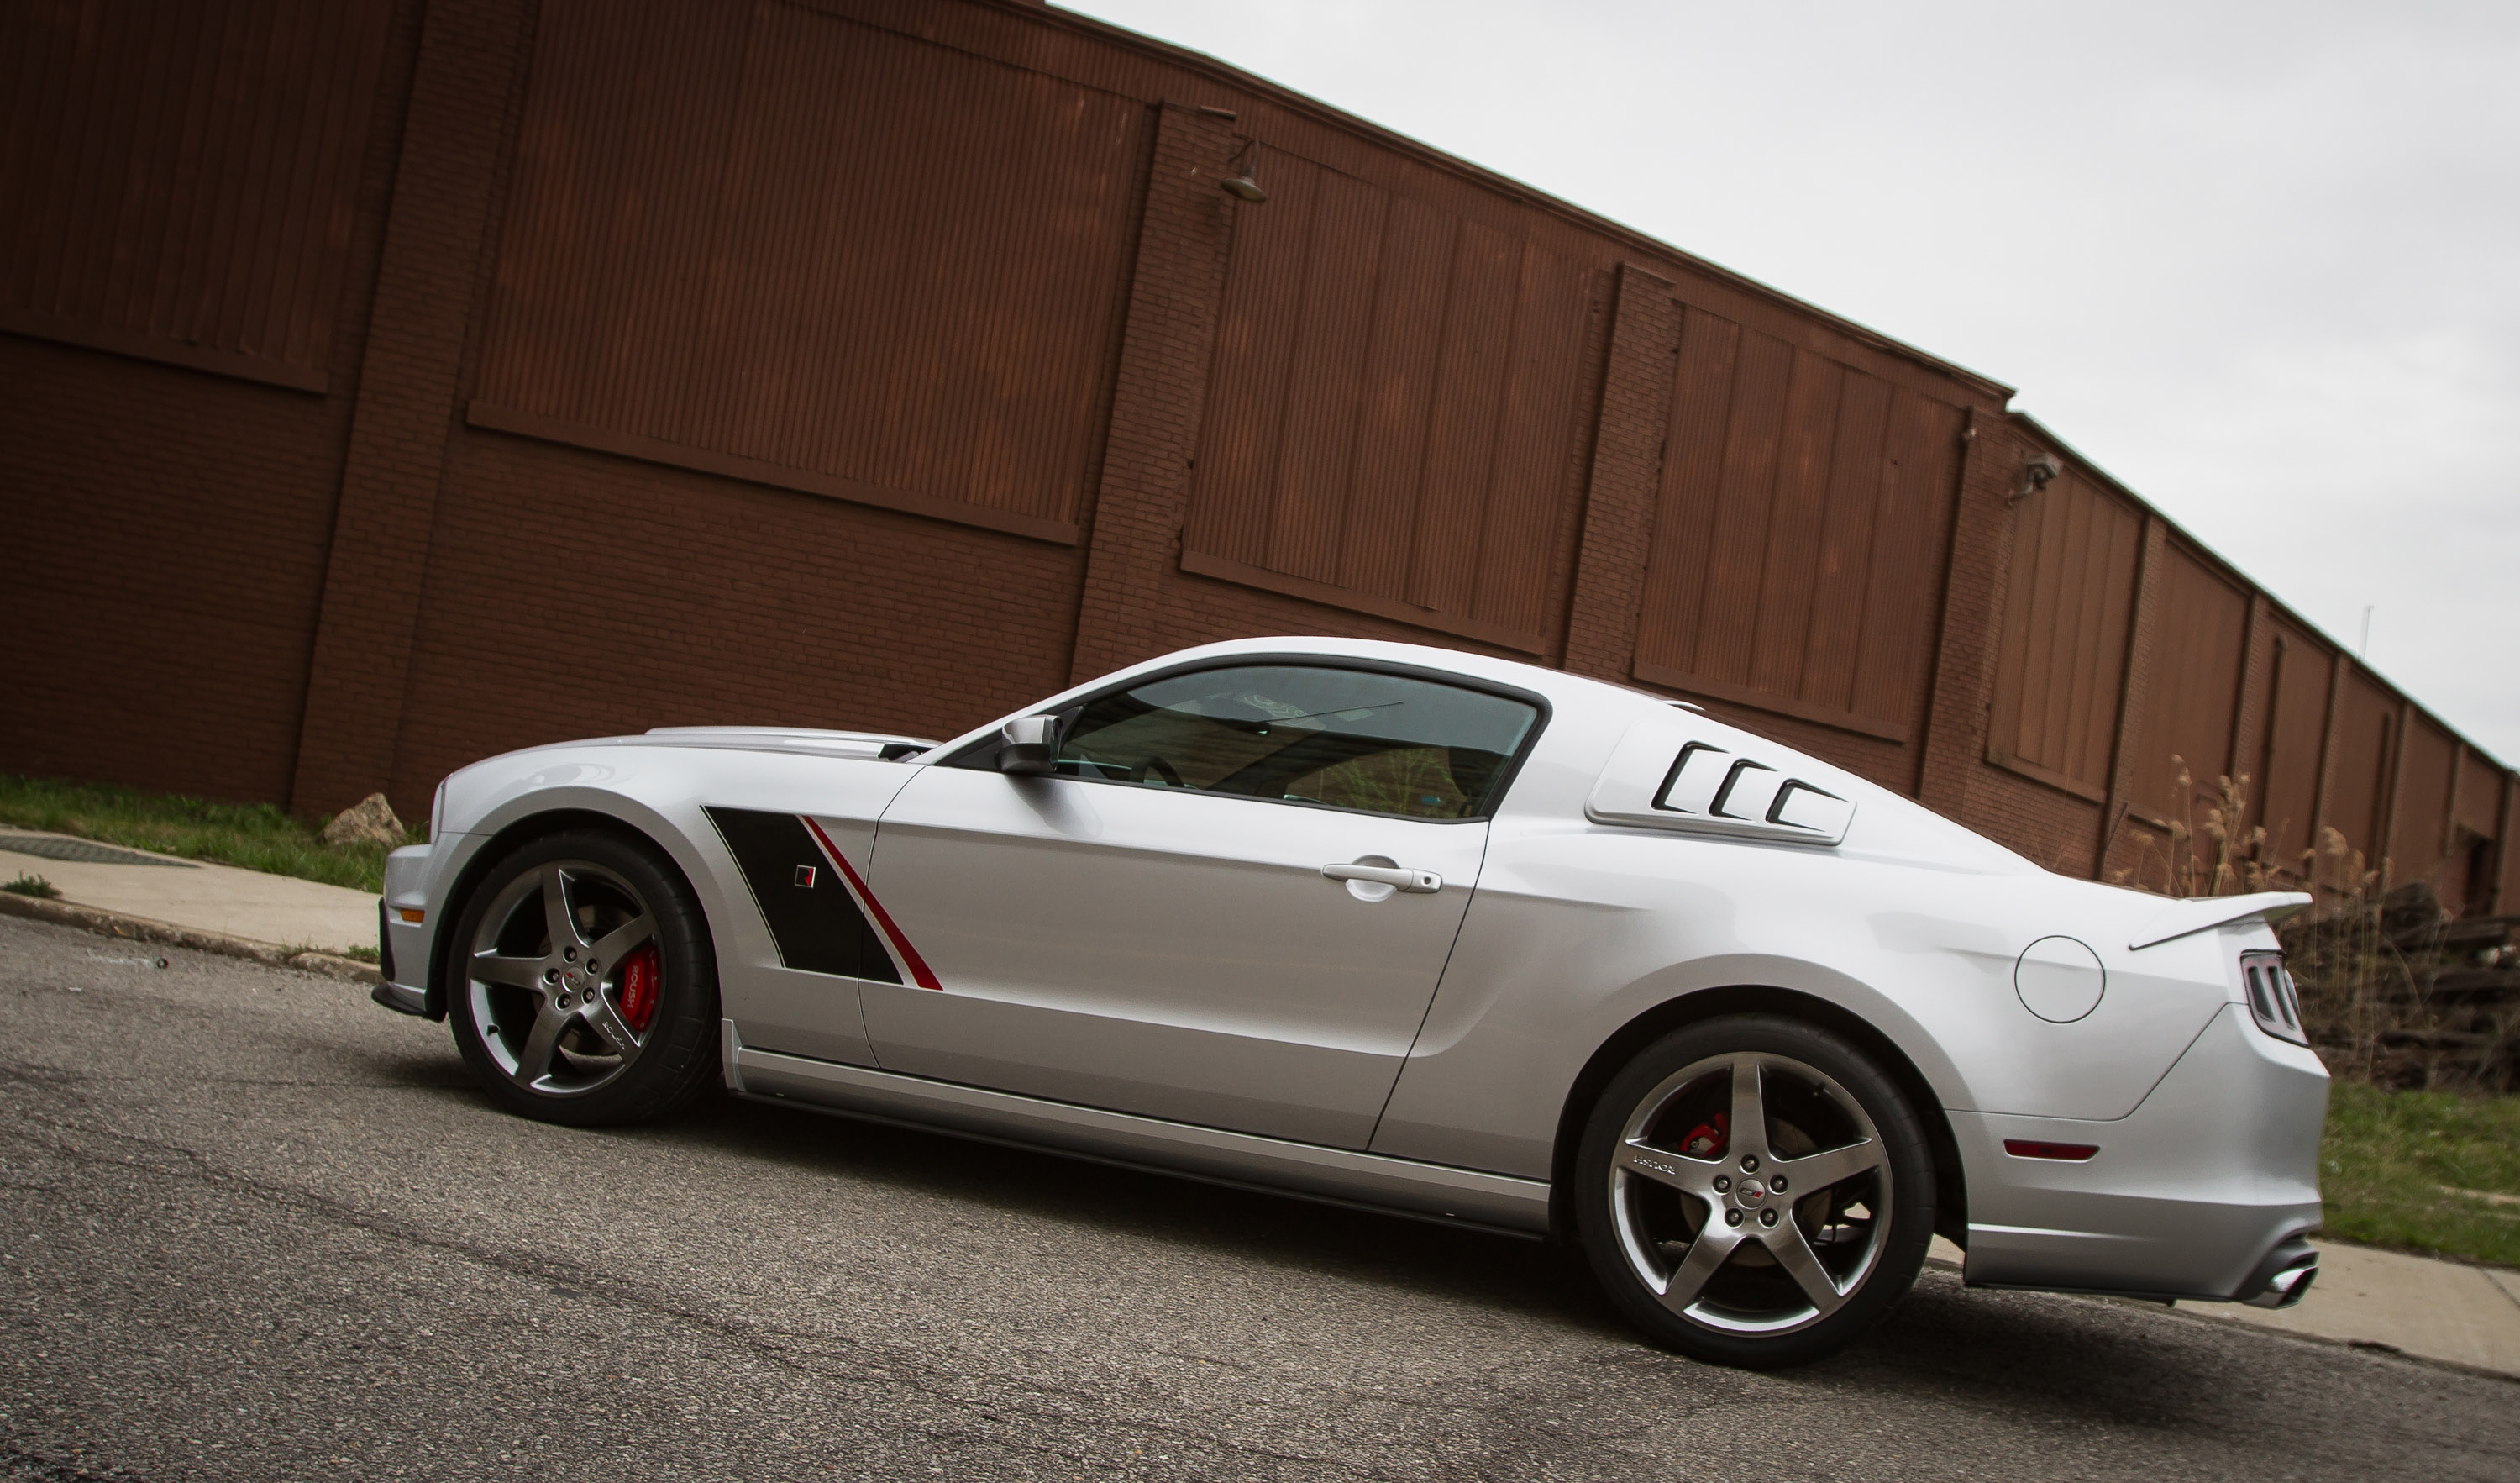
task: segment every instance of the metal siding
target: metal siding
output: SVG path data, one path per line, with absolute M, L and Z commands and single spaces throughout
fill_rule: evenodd
M 1799 637 L 1793 671 L 1800 697 L 1839 709 L 1906 721 L 1901 704 L 1908 698 L 1894 686 L 1884 695 L 1879 668 L 1904 669 L 1910 658 L 1894 642 L 1868 657 L 1864 653 L 1866 631 L 1877 549 L 1891 568 L 1913 557 L 1896 510 L 1901 461 L 1887 447 L 1892 394 L 1887 382 L 1847 370 L 1837 408 L 1825 495 L 1809 553 L 1809 619 Z M 1879 584 L 1884 590 L 1896 584 L 1886 569 Z
M 0 328 L 312 389 L 324 388 L 353 222 L 357 179 L 390 16 L 386 0 L 202 0 L 187 6 L 129 0 L 75 0 L 0 11 L 0 65 L 15 73 L 0 118 Z
M 2515 820 L 2515 812 L 2520 812 L 2520 775 L 2503 773 L 2500 833 L 2495 898 L 2490 911 L 2508 911 L 2520 903 L 2520 851 L 2507 836 Z
M 1514 240 L 1478 224 L 1464 222 L 1456 241 L 1445 337 L 1439 347 L 1426 467 L 1413 537 L 1413 565 L 1406 600 L 1437 611 L 1463 611 L 1473 599 L 1477 539 L 1499 441 L 1503 373 L 1511 349 L 1512 310 L 1519 278 L 1519 253 Z
M 832 492 L 1055 537 L 1080 517 L 1129 232 L 1142 112 L 1136 103 L 774 0 L 721 8 L 687 0 L 553 0 L 545 5 L 473 420 L 625 450 L 716 468 Z
M 2454 739 L 2421 712 L 2411 712 L 2412 723 L 2408 729 L 2405 759 L 2398 782 L 2394 816 L 2389 825 L 2392 879 L 2436 878 L 2445 863 L 2445 839 L 2451 813 L 2458 748 Z
M 1549 630 L 1548 598 L 1557 536 L 1571 516 L 1568 453 L 1578 434 L 1574 418 L 1582 393 L 1580 361 L 1588 304 L 1586 277 L 1561 259 L 1524 243 L 1508 367 L 1475 572 L 1473 614 L 1479 621 L 1505 631 L 1543 637 Z
M 1640 617 L 1634 673 L 1647 682 L 1894 742 L 1905 742 L 1923 698 L 1924 657 L 1933 622 L 1931 591 L 1942 564 L 1958 414 L 1829 358 L 1692 308 L 1686 315 L 1670 423 L 1672 431 Z
M 1214 353 L 1217 367 L 1208 391 L 1197 465 L 1198 492 L 1186 520 L 1185 547 L 1253 566 L 1264 563 L 1281 448 L 1285 387 L 1301 313 L 1315 206 L 1326 171 L 1306 161 L 1253 148 L 1256 170 L 1265 168 L 1272 186 L 1264 225 L 1250 216 L 1238 217 L 1232 263 L 1219 315 Z
M 1695 641 L 1705 604 L 1716 511 L 1720 508 L 1743 332 L 1730 320 L 1693 309 L 1685 315 L 1661 490 L 1649 551 L 1645 591 L 1638 620 L 1637 662 L 1686 672 L 1695 667 Z
M 2335 658 L 2320 642 L 2302 629 L 2279 623 L 2275 631 L 2276 652 L 2272 671 L 2268 736 L 2252 786 L 2257 821 L 2269 831 L 2260 859 L 2302 879 L 2302 853 L 2317 846 L 2313 835 Z
M 2454 827 L 2484 839 L 2497 839 L 2500 830 L 2500 813 L 2503 774 L 2488 758 L 2470 749 L 2461 753 Z
M 2207 849 L 2203 829 L 2206 810 L 2216 805 L 2217 782 L 2229 767 L 2237 700 L 2245 657 L 2249 598 L 2193 555 L 2173 544 L 2167 552 L 2149 695 L 2145 697 L 2133 759 L 2132 804 L 2137 812 L 2154 821 L 2184 823 L 2196 828 L 2199 851 Z M 2176 782 L 2182 762 L 2192 784 L 2183 794 Z
M 2143 517 L 2113 496 L 2071 471 L 2016 507 L 2016 531 L 1989 741 L 1990 759 L 2092 799 L 2104 797 L 2112 764 L 2111 745 L 2126 666 Z
M 2331 791 L 2323 823 L 2343 835 L 2350 849 L 2363 854 L 2365 871 L 2378 871 L 2384 851 L 2378 839 L 2393 767 L 2398 702 L 2388 692 L 2358 669 L 2350 675 L 2344 688 L 2331 764 Z M 2322 866 L 2322 878 L 2327 878 L 2327 867 Z
M 1184 553 L 1184 566 L 1539 652 L 1552 629 L 1554 561 L 1573 509 L 1565 488 L 1582 384 L 1588 280 L 1580 267 L 1529 244 L 1282 151 L 1254 148 L 1253 166 L 1273 194 L 1266 206 L 1238 213 Z
M 1390 208 L 1390 247 L 1385 258 L 1383 287 L 1374 303 L 1373 350 L 1362 392 L 1355 469 L 1344 525 L 1340 586 L 1371 592 L 1406 591 L 1433 401 L 1436 366 L 1445 328 L 1458 221 L 1407 198 L 1393 198 Z
M 1350 488 L 1389 197 L 1349 177 L 1323 171 L 1318 183 L 1303 278 L 1303 316 L 1297 327 L 1280 429 L 1281 461 L 1264 562 L 1270 569 L 1318 581 L 1338 580 L 1338 549 Z
M 1755 625 L 1741 681 L 1758 691 L 1783 696 L 1800 696 L 1804 680 L 1804 646 L 1808 633 L 1822 530 L 1843 369 L 1822 357 L 1804 352 L 1795 354 L 1780 428 L 1776 478 L 1758 574 Z
M 1712 516 L 1705 583 L 1694 643 L 1680 666 L 1691 674 L 1732 688 L 1749 689 L 1749 660 L 1758 621 L 1758 590 L 1775 505 L 1778 465 L 1796 355 L 1788 344 L 1766 335 L 1744 334 L 1720 482 Z
M 1863 564 L 1864 618 L 1856 636 L 1854 681 L 1844 706 L 1856 716 L 1905 722 L 1922 714 L 1930 680 L 1929 661 L 1939 616 L 1938 604 L 1958 489 L 1958 438 L 1964 415 L 1952 405 L 1904 390 L 1893 391 L 1882 455 L 1871 472 L 1877 484 L 1868 553 Z M 1860 542 L 1851 540 L 1842 555 L 1847 573 L 1855 571 Z M 1814 698 L 1833 704 L 1827 692 L 1817 692 Z M 1850 386 L 1868 386 L 1871 379 L 1850 380 Z M 1843 581 L 1850 590 L 1857 584 L 1850 574 Z

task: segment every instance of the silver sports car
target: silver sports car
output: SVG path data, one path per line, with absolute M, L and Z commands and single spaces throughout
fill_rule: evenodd
M 1641 1328 L 1687 1354 L 1745 1366 L 1806 1361 L 1863 1332 L 1911 1285 L 1937 1231 L 1963 1248 L 1970 1284 L 2286 1305 L 2310 1286 L 2325 1086 L 2269 921 L 2309 903 L 2297 893 L 2173 901 L 2059 876 L 1879 786 L 1667 699 L 1539 667 L 1434 649 L 1335 639 L 1268 639 L 1194 648 L 1104 677 L 952 741 L 779 728 L 682 728 L 539 747 L 471 765 L 438 788 L 428 844 L 395 852 L 387 868 L 380 1003 L 447 1021 L 486 1092 L 526 1116 L 590 1125 L 654 1116 L 705 1088 L 1573 1243 Z

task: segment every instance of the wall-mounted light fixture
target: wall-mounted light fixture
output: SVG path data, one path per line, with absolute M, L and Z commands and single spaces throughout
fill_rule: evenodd
M 1249 160 L 1257 141 L 1247 140 L 1234 161 L 1239 168 L 1238 173 L 1219 182 L 1222 189 L 1243 202 L 1256 204 L 1266 202 L 1270 198 L 1254 177 Z
M 2024 464 L 2019 484 L 2006 503 L 2016 504 L 2043 489 L 2063 472 L 2061 462 L 2050 453 L 2040 452 L 2032 455 Z

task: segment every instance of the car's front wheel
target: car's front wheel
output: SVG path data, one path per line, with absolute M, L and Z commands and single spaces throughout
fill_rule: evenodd
M 445 1004 L 460 1053 L 484 1089 L 511 1109 L 540 1119 L 589 1126 L 632 1122 L 663 1113 L 707 1084 L 715 1072 L 718 1016 L 713 949 L 703 913 L 672 864 L 645 842 L 599 831 L 570 831 L 522 843 L 494 864 L 468 899 L 446 960 Z
M 1647 1047 L 1614 1077 L 1592 1111 L 1579 1151 L 1575 1216 L 1586 1256 L 1617 1306 L 1655 1338 L 1689 1356 L 1717 1363 L 1760 1368 L 1808 1362 L 1833 1351 L 1871 1326 L 1912 1283 L 1930 1239 L 1936 1194 L 1930 1150 L 1915 1114 L 1892 1079 L 1845 1039 L 1798 1020 L 1769 1015 L 1730 1015 L 1688 1026 Z

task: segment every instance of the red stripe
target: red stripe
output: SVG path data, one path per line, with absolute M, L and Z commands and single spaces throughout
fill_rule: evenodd
M 873 916 L 919 986 L 924 989 L 942 991 L 942 985 L 927 965 L 817 822 L 809 816 L 800 816 L 827 854 L 843 874 L 852 891 Z

